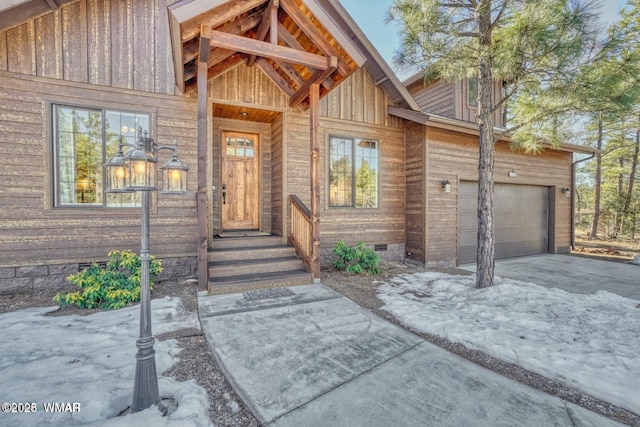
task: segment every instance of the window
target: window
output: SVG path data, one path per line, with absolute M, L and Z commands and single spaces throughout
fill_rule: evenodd
M 55 207 L 75 206 L 104 207 L 133 207 L 140 206 L 140 191 L 124 194 L 105 193 L 103 188 L 104 178 L 104 164 L 108 159 L 116 154 L 120 137 L 127 143 L 134 144 L 137 138 L 137 128 L 149 131 L 150 115 L 144 114 L 54 105 L 53 110 Z
M 353 138 L 330 137 L 330 190 L 329 203 L 331 207 L 378 208 L 378 164 L 379 150 L 377 141 Z
M 478 107 L 478 77 L 469 77 L 468 80 L 468 105 L 471 107 Z

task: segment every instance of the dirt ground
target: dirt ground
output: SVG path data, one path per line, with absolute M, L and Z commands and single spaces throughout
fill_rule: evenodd
M 640 254 L 640 244 L 638 239 L 631 240 L 629 239 L 598 239 L 588 240 L 586 233 L 577 232 L 576 237 L 576 245 L 571 254 L 582 256 L 586 256 L 601 259 L 620 262 L 630 262 L 636 255 Z
M 480 352 L 468 349 L 462 345 L 449 342 L 439 337 L 421 333 L 403 325 L 389 313 L 381 309 L 383 304 L 377 297 L 377 287 L 385 281 L 395 276 L 426 271 L 422 266 L 409 262 L 398 263 L 382 262 L 380 274 L 369 276 L 350 275 L 328 268 L 322 270 L 322 283 L 378 315 L 430 341 L 439 346 L 508 377 L 633 426 L 640 426 L 639 416 L 571 389 L 557 382 L 494 358 Z M 178 355 L 180 361 L 164 374 L 175 377 L 179 381 L 194 379 L 208 392 L 210 417 L 216 426 L 259 426 L 260 424 L 234 391 L 226 379 L 207 343 L 202 331 L 195 329 L 186 329 L 156 336 L 157 340 L 176 339 L 183 350 Z M 186 310 L 197 313 L 197 287 L 194 280 L 181 281 L 166 281 L 155 284 L 151 298 L 162 298 L 166 296 L 180 297 Z M 599 246 L 600 241 L 580 241 L 575 255 L 609 259 L 620 262 L 628 262 L 637 252 L 611 241 Z M 52 300 L 54 294 L 0 294 L 0 313 L 32 307 L 56 305 Z M 70 306 L 48 314 L 53 316 L 86 315 L 100 311 L 82 309 Z M 436 271 L 451 274 L 472 274 L 455 268 L 436 269 Z M 76 290 L 70 286 L 69 291 Z

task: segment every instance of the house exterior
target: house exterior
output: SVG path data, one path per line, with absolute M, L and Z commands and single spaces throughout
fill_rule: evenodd
M 67 276 L 93 260 L 105 260 L 110 249 L 138 249 L 140 232 L 139 196 L 105 193 L 103 163 L 116 152 L 119 139 L 133 143 L 140 128 L 164 146 L 177 139 L 180 159 L 190 167 L 187 196 L 153 194 L 151 212 L 151 253 L 164 260 L 166 277 L 191 277 L 197 274 L 201 291 L 215 291 L 215 278 L 230 275 L 242 265 L 277 247 L 293 246 L 316 279 L 338 239 L 353 245 L 360 240 L 379 251 L 383 259 L 413 258 L 428 265 L 454 265 L 471 260 L 474 184 L 477 179 L 477 127 L 455 107 L 425 114 L 434 95 L 417 81 L 403 86 L 337 0 L 130 0 L 73 0 L 69 2 L 33 0 L 0 12 L 0 151 L 5 166 L 0 172 L 0 292 L 52 290 L 63 285 Z M 529 228 L 519 222 L 510 233 L 539 231 L 527 244 L 545 253 L 569 250 L 570 202 L 560 190 L 571 185 L 571 152 L 553 150 L 536 157 L 512 152 L 505 141 L 496 145 L 496 180 L 509 221 L 524 213 L 541 221 Z M 275 270 L 290 261 L 280 253 L 253 267 L 270 274 L 274 283 L 283 283 Z M 270 237 L 240 256 L 241 235 Z M 443 180 L 450 181 L 452 192 L 443 192 Z M 527 207 L 535 192 L 540 204 Z

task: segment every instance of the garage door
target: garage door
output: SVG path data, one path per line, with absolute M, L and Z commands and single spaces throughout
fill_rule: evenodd
M 544 253 L 548 253 L 549 219 L 549 192 L 548 187 L 495 184 L 494 191 L 494 220 L 496 232 L 495 257 L 499 259 Z M 477 182 L 461 182 L 459 197 L 459 230 L 458 253 L 460 264 L 476 263 L 477 241 Z

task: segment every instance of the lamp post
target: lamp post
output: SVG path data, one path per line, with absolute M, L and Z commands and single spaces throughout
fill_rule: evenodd
M 189 169 L 177 157 L 177 143 L 174 139 L 174 146 L 159 146 L 140 128 L 138 132 L 138 138 L 135 144 L 128 144 L 120 141 L 117 154 L 104 165 L 106 173 L 106 191 L 112 193 L 127 193 L 135 191 L 142 191 L 141 238 L 140 257 L 141 261 L 140 322 L 139 337 L 137 341 L 136 367 L 131 412 L 138 412 L 156 404 L 164 414 L 167 410 L 161 404 L 155 360 L 154 339 L 151 328 L 150 293 L 150 283 L 149 264 L 150 260 L 149 241 L 149 226 L 150 192 L 156 190 L 156 154 L 162 150 L 173 150 L 173 157 L 160 168 L 163 172 L 163 194 L 185 194 L 187 190 L 187 173 Z M 125 155 L 122 150 L 124 146 L 131 147 Z

